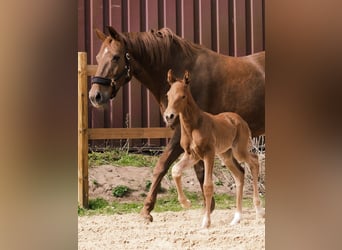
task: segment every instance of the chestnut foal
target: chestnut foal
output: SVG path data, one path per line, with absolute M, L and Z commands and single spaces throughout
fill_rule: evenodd
M 234 167 L 233 157 L 239 161 L 247 163 L 250 167 L 253 178 L 253 200 L 257 215 L 263 217 L 265 213 L 259 198 L 258 185 L 259 164 L 257 154 L 250 152 L 251 144 L 251 133 L 247 123 L 237 113 L 226 112 L 215 115 L 202 111 L 197 105 L 192 96 L 190 90 L 190 74 L 186 70 L 183 79 L 176 79 L 170 69 L 167 75 L 167 80 L 171 87 L 167 93 L 168 105 L 164 113 L 164 121 L 171 126 L 179 115 L 181 130 L 181 138 L 180 143 L 185 152 L 180 160 L 172 169 L 172 175 L 175 182 L 178 194 L 178 199 L 183 208 L 188 208 L 191 204 L 183 192 L 181 182 L 181 177 L 183 169 L 193 165 L 203 159 L 205 167 L 204 183 L 203 187 L 205 199 L 205 207 L 204 216 L 202 222 L 202 228 L 206 228 L 210 226 L 211 222 L 210 217 L 213 192 L 213 181 L 212 179 L 215 155 L 218 155 L 221 160 L 231 171 L 236 184 L 236 203 L 237 209 L 233 219 L 230 224 L 233 225 L 240 221 L 242 210 L 242 200 L 244 180 L 244 171 L 240 171 Z

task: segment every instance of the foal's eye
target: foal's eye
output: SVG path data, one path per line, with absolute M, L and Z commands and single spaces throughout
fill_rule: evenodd
M 112 61 L 117 62 L 119 61 L 120 57 L 119 55 L 114 55 Z
M 185 95 L 181 97 L 183 98 L 181 99 L 185 99 Z

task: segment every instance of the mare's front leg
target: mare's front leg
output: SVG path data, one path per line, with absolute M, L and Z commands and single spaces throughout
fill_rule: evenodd
M 205 197 L 205 211 L 204 216 L 202 222 L 202 228 L 207 228 L 210 226 L 211 222 L 210 216 L 211 212 L 211 204 L 214 190 L 213 189 L 213 177 L 212 179 L 214 163 L 215 152 L 213 151 L 209 151 L 204 153 L 207 155 L 204 158 L 205 169 L 204 178 L 203 189 L 203 193 Z
M 172 171 L 172 176 L 175 183 L 178 195 L 178 200 L 183 208 L 188 208 L 191 206 L 191 202 L 186 197 L 183 191 L 182 186 L 181 179 L 183 170 L 187 167 L 189 167 L 195 164 L 198 160 L 194 159 L 191 155 L 185 152 L 181 159 L 177 164 L 173 166 Z
M 142 209 L 140 214 L 146 219 L 152 222 L 153 218 L 150 213 L 153 209 L 155 205 L 157 195 L 158 187 L 160 184 L 163 177 L 164 177 L 172 163 L 176 160 L 183 151 L 179 143 L 180 139 L 180 131 L 179 127 L 175 129 L 174 134 L 169 143 L 160 157 L 153 171 L 153 177 L 151 186 L 148 194 L 144 202 L 144 206 Z

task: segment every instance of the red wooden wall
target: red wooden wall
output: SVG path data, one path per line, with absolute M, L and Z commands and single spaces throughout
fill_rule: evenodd
M 119 31 L 144 31 L 166 27 L 170 28 L 180 36 L 187 39 L 205 46 L 220 53 L 233 56 L 241 56 L 264 50 L 265 49 L 264 0 L 126 0 L 78 0 L 78 51 L 86 51 L 88 55 L 88 64 L 96 64 L 95 57 L 100 47 L 101 42 L 97 38 L 94 32 L 95 27 L 104 30 L 107 25 L 112 26 Z M 89 127 L 95 128 L 100 127 L 155 127 L 164 126 L 157 104 L 149 93 L 135 78 L 117 94 L 115 99 L 102 111 L 89 106 Z M 131 140 L 131 146 L 161 146 L 165 144 L 165 139 L 155 140 Z M 105 142 L 101 141 L 100 145 L 106 144 L 121 146 L 126 142 L 115 141 Z

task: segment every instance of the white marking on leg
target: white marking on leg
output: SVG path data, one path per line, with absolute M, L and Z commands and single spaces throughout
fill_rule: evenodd
M 205 213 L 204 218 L 203 216 L 201 228 L 208 228 L 210 225 L 210 219 L 207 213 Z
M 181 176 L 182 173 L 180 165 L 181 161 L 179 162 L 172 167 L 172 176 L 173 178 Z
M 241 219 L 241 213 L 239 212 L 235 212 L 234 217 L 230 224 L 231 225 L 235 225 L 239 223 Z
M 182 173 L 185 167 L 187 167 L 191 166 L 194 162 L 190 157 L 189 159 L 189 155 L 184 154 L 182 158 L 177 164 L 172 167 L 172 176 L 176 185 L 176 187 L 178 195 L 178 200 L 183 208 L 190 208 L 191 206 L 191 201 L 187 199 L 183 191 L 182 186 L 181 179 Z

